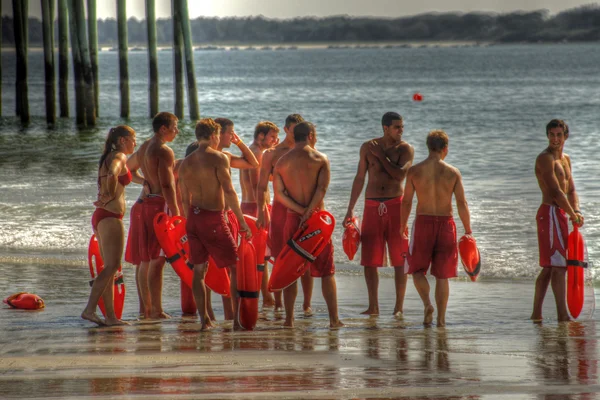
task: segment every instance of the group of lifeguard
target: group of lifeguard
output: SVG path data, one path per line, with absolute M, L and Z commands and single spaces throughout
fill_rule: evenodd
M 203 330 L 211 328 L 215 319 L 208 290 L 204 282 L 209 255 L 218 267 L 228 269 L 231 277 L 231 299 L 223 298 L 225 319 L 233 319 L 236 329 L 236 280 L 237 246 L 240 235 L 252 235 L 242 215 L 256 216 L 256 227 L 268 229 L 269 256 L 276 258 L 296 230 L 316 211 L 324 208 L 324 199 L 330 180 L 329 159 L 316 149 L 317 137 L 315 126 L 297 114 L 288 115 L 285 122 L 285 139 L 279 143 L 277 125 L 267 121 L 260 122 L 255 129 L 253 142 L 248 148 L 235 133 L 233 121 L 223 118 L 198 120 L 195 130 L 196 141 L 189 146 L 184 159 L 176 160 L 173 151 L 166 145 L 178 135 L 177 116 L 161 111 L 153 120 L 154 135 L 135 150 L 135 132 L 128 125 L 110 129 L 99 165 L 97 207 L 93 217 L 93 228 L 99 242 L 106 269 L 94 281 L 89 300 L 81 317 L 101 325 L 114 325 L 126 323 L 116 318 L 112 304 L 113 278 L 120 264 L 125 242 L 122 219 L 125 212 L 124 187 L 132 181 L 144 186 L 132 210 L 125 260 L 135 265 L 141 317 L 150 319 L 169 318 L 162 308 L 162 277 L 165 260 L 155 235 L 153 225 L 154 215 L 167 210 L 172 215 L 185 215 L 190 246 L 190 261 L 194 266 L 193 293 Z M 424 324 L 432 324 L 434 311 L 426 274 L 430 267 L 436 283 L 437 326 L 444 326 L 449 293 L 448 279 L 457 276 L 458 257 L 456 228 L 452 215 L 453 196 L 466 234 L 471 235 L 470 217 L 460 171 L 443 160 L 448 154 L 448 135 L 442 130 L 431 131 L 426 138 L 429 155 L 424 161 L 413 165 L 414 149 L 403 139 L 403 119 L 397 112 L 386 112 L 382 119 L 383 136 L 367 141 L 361 146 L 357 173 L 353 183 L 344 225 L 353 220 L 353 211 L 368 176 L 361 230 L 361 259 L 368 291 L 368 309 L 362 314 L 379 315 L 378 294 L 378 268 L 386 265 L 386 245 L 395 276 L 396 300 L 393 315 L 402 316 L 408 274 L 412 274 L 415 286 L 424 304 Z M 332 328 L 343 326 L 338 314 L 333 245 L 329 244 L 315 260 L 301 280 L 304 294 L 303 312 L 311 315 L 312 279 L 319 276 Z M 285 308 L 285 327 L 293 327 L 297 282 L 289 286 L 274 296 L 267 290 L 268 269 L 264 271 L 262 286 L 263 307 Z M 230 168 L 239 168 L 242 193 L 241 205 L 232 183 Z M 415 192 L 419 200 L 409 242 L 407 225 Z M 100 297 L 105 302 L 106 318 L 102 320 L 95 312 Z M 241 157 L 222 150 L 233 144 L 240 148 Z M 274 188 L 272 203 L 268 184 L 271 179 Z

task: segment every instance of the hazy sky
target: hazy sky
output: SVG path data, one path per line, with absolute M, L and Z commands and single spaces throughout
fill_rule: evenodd
M 354 16 L 377 16 L 392 17 L 410 15 L 428 12 L 445 12 L 454 11 L 465 12 L 474 11 L 497 12 L 508 12 L 518 10 L 529 10 L 548 9 L 553 15 L 566 9 L 588 4 L 591 0 L 417 0 L 274 0 L 188 0 L 190 17 L 203 16 L 249 16 L 262 15 L 273 18 L 290 18 L 298 16 L 322 16 L 346 14 Z M 99 18 L 116 17 L 116 0 L 97 0 L 97 13 Z M 127 7 L 128 17 L 134 16 L 141 19 L 145 17 L 145 0 L 127 0 Z M 171 0 L 155 0 L 157 17 L 169 17 Z M 39 0 L 30 1 L 30 15 L 39 15 L 40 4 Z M 2 0 L 2 14 L 12 14 L 12 5 L 10 0 Z

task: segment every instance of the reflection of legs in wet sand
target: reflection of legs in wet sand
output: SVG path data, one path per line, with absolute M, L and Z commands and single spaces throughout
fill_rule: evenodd
M 429 295 L 430 291 L 430 287 L 427 279 L 425 275 L 421 272 L 414 272 L 413 275 L 413 281 L 415 286 L 424 305 L 424 317 L 423 324 L 428 325 L 432 324 L 434 308 L 431 303 Z
M 208 263 L 194 264 L 193 287 L 193 291 L 196 304 L 197 305 L 201 324 L 201 330 L 206 330 L 210 329 L 214 326 L 207 310 L 207 289 L 205 283 L 205 278 L 208 266 Z
M 551 284 L 556 303 L 558 318 L 558 322 L 566 321 L 570 321 L 569 315 L 567 310 L 566 301 L 566 273 L 567 269 L 563 267 L 544 267 L 536 279 L 533 309 L 530 319 L 537 322 L 543 320 L 542 313 L 543 302 L 549 285 Z
M 122 221 L 116 218 L 105 218 L 98 223 L 96 234 L 104 264 L 104 269 L 94 280 L 88 302 L 81 316 L 83 318 L 99 325 L 123 325 L 127 323 L 116 318 L 114 308 L 113 295 L 114 277 L 120 265 L 124 247 L 124 231 Z M 106 315 L 106 320 L 103 320 L 95 313 L 101 296 L 104 303 Z
M 313 289 L 314 281 L 313 283 L 313 278 L 310 274 L 310 269 L 301 278 L 301 282 L 303 293 L 304 298 L 303 302 L 303 306 L 304 316 L 312 316 L 313 312 L 311 308 L 311 301 Z
M 378 298 L 378 288 L 379 282 L 378 271 L 377 267 L 364 266 L 364 274 L 368 292 L 368 309 L 360 314 L 369 315 L 379 315 Z
M 395 285 L 396 295 L 396 300 L 395 307 L 393 313 L 394 316 L 402 316 L 403 312 L 403 305 L 406 291 L 407 281 L 407 275 L 404 270 L 404 266 L 394 266 Z

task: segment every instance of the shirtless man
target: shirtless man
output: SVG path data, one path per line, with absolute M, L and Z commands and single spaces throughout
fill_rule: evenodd
M 445 317 L 449 294 L 449 279 L 457 276 L 458 255 L 456 235 L 456 226 L 453 219 L 452 199 L 454 195 L 459 216 L 464 227 L 466 235 L 471 235 L 470 216 L 459 169 L 443 161 L 448 153 L 448 136 L 443 130 L 434 130 L 428 134 L 427 143 L 429 154 L 427 159 L 411 167 L 408 171 L 404 197 L 402 202 L 401 231 L 405 233 L 415 191 L 417 196 L 416 216 L 411 233 L 410 249 L 407 255 L 406 265 L 409 273 L 413 275 L 414 284 L 424 304 L 424 325 L 432 324 L 434 309 L 429 298 L 430 286 L 425 275 L 431 264 L 431 273 L 436 279 L 435 299 L 438 310 L 437 319 L 437 327 L 445 327 Z
M 259 166 L 258 162 L 252 151 L 245 145 L 235 132 L 233 120 L 225 118 L 217 118 L 213 121 L 220 126 L 220 133 L 218 147 L 217 149 L 228 157 L 231 168 L 242 169 L 253 169 Z M 237 245 L 239 226 L 236 215 L 231 210 L 230 206 L 226 203 L 226 221 Z M 232 300 L 227 297 L 222 297 L 225 321 L 234 319 Z M 240 150 L 243 156 L 238 156 L 223 150 L 230 147 L 234 143 Z M 186 157 L 199 147 L 199 142 L 194 142 L 187 147 L 186 152 Z M 210 294 L 207 301 L 207 308 L 211 319 L 215 319 L 212 307 Z
M 532 315 L 530 319 L 541 322 L 543 301 L 548 287 L 551 282 L 556 304 L 559 321 L 570 321 L 566 303 L 566 283 L 565 276 L 567 269 L 568 222 L 567 214 L 574 225 L 583 226 L 584 218 L 579 208 L 579 200 L 575 188 L 571 166 L 571 159 L 567 154 L 563 153 L 564 145 L 569 135 L 568 128 L 563 120 L 553 119 L 546 125 L 546 134 L 549 142 L 548 147 L 536 157 L 535 172 L 542 195 L 542 203 L 538 210 L 536 218 L 539 248 L 539 263 L 542 269 L 536 281 Z
M 246 169 L 240 171 L 240 183 L 242 191 L 242 199 L 241 208 L 243 213 L 257 218 L 257 195 L 256 190 L 259 178 L 260 168 Z M 260 164 L 262 160 L 263 152 L 275 146 L 278 142 L 278 138 L 279 128 L 273 123 L 269 121 L 261 121 L 256 125 L 254 133 L 254 141 L 249 147 Z M 272 308 L 275 304 L 274 297 L 268 290 L 268 283 L 269 277 L 268 268 L 264 268 L 269 257 L 265 254 L 265 262 L 262 263 L 263 273 L 263 278 L 261 288 L 263 299 L 263 308 Z
M 138 150 L 136 154 L 138 166 L 141 170 L 147 187 L 148 195 L 142 200 L 139 245 L 139 255 L 141 263 L 139 269 L 139 288 L 144 304 L 145 318 L 166 318 L 170 317 L 162 310 L 162 286 L 165 257 L 160 255 L 161 248 L 155 235 L 153 221 L 156 214 L 165 211 L 165 205 L 173 216 L 179 215 L 179 209 L 177 205 L 173 171 L 175 160 L 173 151 L 165 144 L 172 141 L 179 134 L 177 117 L 169 112 L 160 112 L 154 118 L 152 123 L 154 136 L 143 143 Z
M 204 280 L 208 265 L 209 254 L 219 268 L 228 268 L 231 280 L 231 296 L 235 315 L 237 315 L 237 281 L 236 274 L 237 252 L 237 243 L 226 222 L 226 206 L 230 208 L 237 218 L 240 232 L 250 239 L 251 233 L 243 218 L 238 199 L 231 180 L 229 158 L 219 148 L 220 125 L 210 118 L 198 120 L 195 131 L 198 142 L 198 149 L 185 158 L 179 169 L 179 182 L 184 210 L 187 218 L 186 228 L 190 247 L 190 260 L 194 265 L 193 291 L 203 330 L 209 329 L 214 326 L 207 309 L 207 292 Z M 234 329 L 240 329 L 238 322 L 234 319 Z
M 368 291 L 368 309 L 361 314 L 379 315 L 378 294 L 379 279 L 377 269 L 385 265 L 385 252 L 386 242 L 391 263 L 394 268 L 396 296 L 394 315 L 401 316 L 403 312 L 403 305 L 406 289 L 407 276 L 404 271 L 404 266 L 407 244 L 400 231 L 401 203 L 404 192 L 403 183 L 408 170 L 412 164 L 414 153 L 412 146 L 402 140 L 403 128 L 403 118 L 395 112 L 386 112 L 382 118 L 383 136 L 366 142 L 361 146 L 358 168 L 353 184 L 344 225 L 352 220 L 354 207 L 362 191 L 367 173 L 369 177 L 365 195 L 365 203 L 361 231 L 361 264 L 364 268 L 364 273 Z
M 308 122 L 301 122 L 295 126 L 294 131 L 295 146 L 279 159 L 274 171 L 274 185 L 275 199 L 287 208 L 287 212 L 283 239 L 285 243 L 295 234 L 297 230 L 315 211 L 324 209 L 324 199 L 330 180 L 330 169 L 328 157 L 314 149 L 317 139 L 317 135 L 314 125 Z M 322 278 L 322 292 L 328 308 L 331 328 L 338 328 L 344 325 L 339 319 L 338 315 L 336 282 L 334 274 L 335 270 L 333 259 L 333 246 L 331 240 L 310 266 L 309 273 L 314 277 Z M 294 326 L 294 305 L 297 294 L 297 281 L 283 290 L 286 319 L 283 326 L 290 328 Z
M 286 218 L 286 207 L 276 200 L 273 200 L 271 212 L 267 212 L 267 203 L 269 199 L 268 184 L 272 177 L 275 166 L 280 158 L 294 147 L 294 129 L 297 124 L 304 121 L 303 117 L 298 114 L 291 114 L 286 119 L 284 129 L 286 135 L 284 141 L 280 143 L 275 147 L 264 152 L 261 162 L 260 173 L 257 188 L 257 205 L 258 209 L 257 220 L 257 228 L 268 227 L 268 244 L 271 256 L 276 259 L 285 244 L 282 239 Z M 305 315 L 307 316 L 312 315 L 311 302 L 313 287 L 313 280 L 308 271 L 301 279 L 304 297 L 303 308 Z M 282 301 L 281 292 L 275 292 L 275 311 L 281 310 L 282 306 Z

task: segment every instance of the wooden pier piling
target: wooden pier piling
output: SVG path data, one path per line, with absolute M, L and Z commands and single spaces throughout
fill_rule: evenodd
M 123 118 L 129 118 L 129 91 L 128 68 L 128 51 L 127 28 L 126 5 L 126 0 L 117 0 L 117 17 L 118 39 L 119 72 L 120 79 L 119 84 L 121 100 L 120 115 Z
M 158 71 L 156 31 L 155 0 L 146 0 L 146 17 L 147 29 L 148 51 L 149 73 L 149 108 L 150 118 L 153 118 L 158 112 L 158 92 L 159 88 L 158 83 Z
M 12 0 L 13 10 L 13 20 L 15 41 L 16 53 L 16 83 L 15 87 L 16 93 L 16 114 L 20 116 L 22 124 L 29 124 L 30 118 L 28 100 L 28 85 L 27 81 L 28 67 L 27 50 L 28 52 L 28 1 Z
M 56 119 L 55 92 L 54 52 L 54 1 L 41 0 L 42 18 L 43 45 L 44 51 L 45 91 L 46 121 L 49 126 L 54 126 Z
M 58 22 L 58 42 L 59 74 L 59 98 L 60 118 L 69 118 L 68 82 L 69 72 L 68 50 L 69 42 L 68 36 L 69 34 L 69 29 L 67 0 L 57 0 Z

